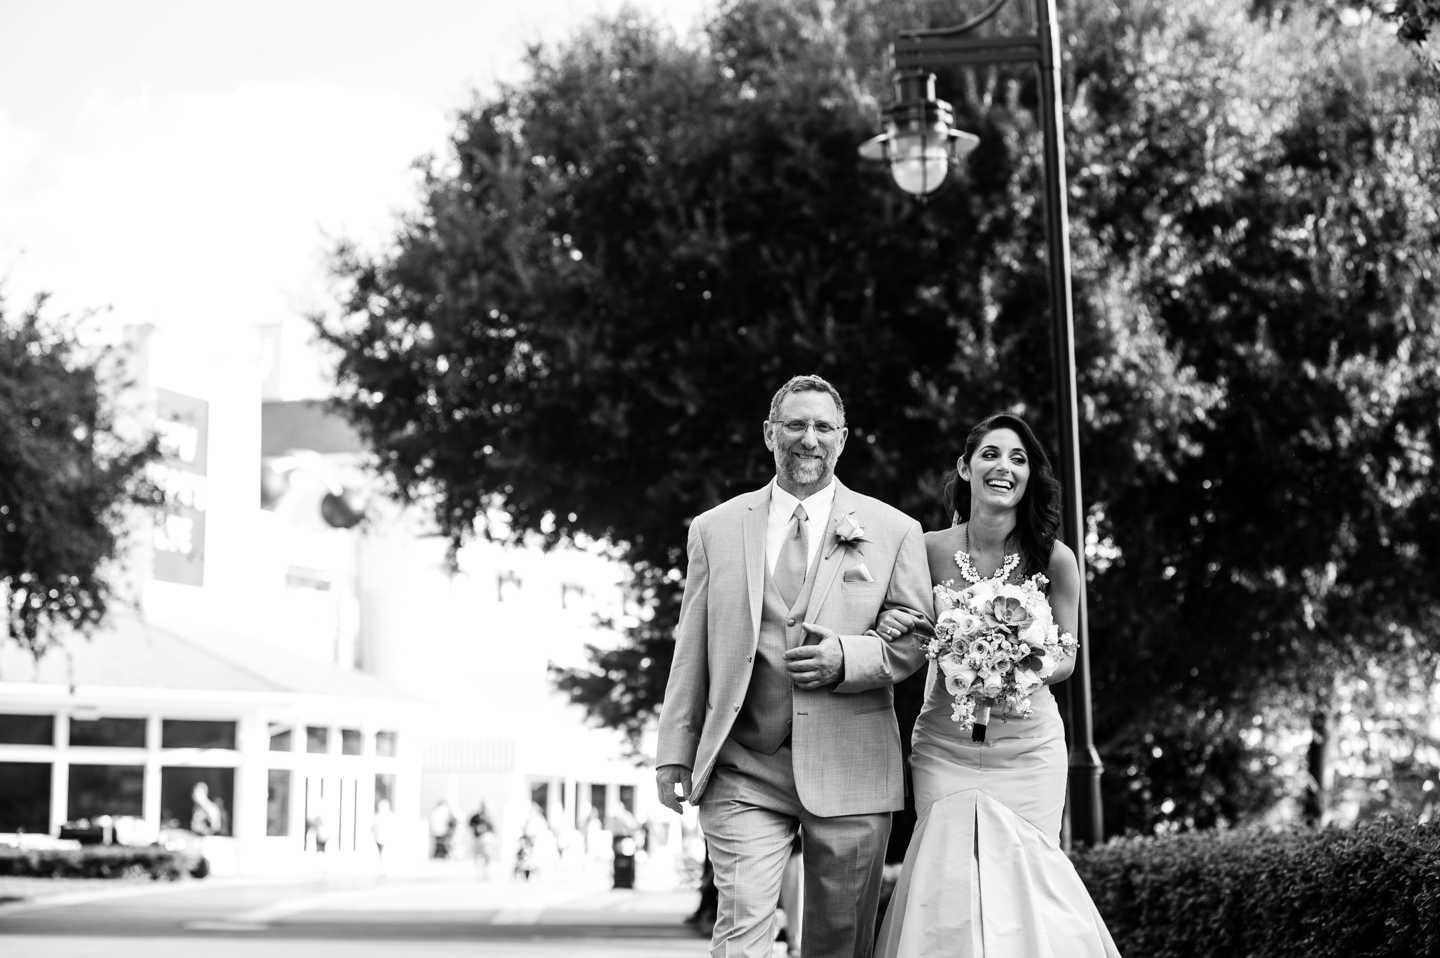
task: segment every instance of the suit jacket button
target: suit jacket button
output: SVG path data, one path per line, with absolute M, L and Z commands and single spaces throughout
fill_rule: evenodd
M 789 618 L 787 621 L 787 625 L 792 627 L 796 624 L 796 620 L 793 618 Z
M 740 710 L 741 706 L 737 704 L 737 705 L 734 706 L 734 711 L 737 712 Z
M 753 656 L 749 655 L 746 656 L 746 661 L 748 662 L 752 662 L 753 658 Z

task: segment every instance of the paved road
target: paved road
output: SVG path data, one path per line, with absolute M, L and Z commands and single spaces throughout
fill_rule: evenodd
M 485 883 L 443 875 L 394 878 L 307 879 L 218 879 L 187 883 L 120 886 L 0 906 L 0 952 L 7 958 L 114 958 L 233 958 L 262 954 L 267 958 L 367 958 L 463 954 L 495 958 L 699 958 L 707 953 L 707 944 L 680 920 L 694 906 L 695 892 L 647 892 L 608 890 L 593 881 L 543 884 Z

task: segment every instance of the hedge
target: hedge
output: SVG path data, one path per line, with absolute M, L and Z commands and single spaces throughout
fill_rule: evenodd
M 192 872 L 183 856 L 158 846 L 135 847 L 94 845 L 71 849 L 36 849 L 0 847 L 0 875 L 57 878 L 97 878 L 144 877 L 154 879 L 176 879 Z
M 1440 823 L 1421 825 L 1390 820 L 1353 828 L 1275 832 L 1243 830 L 1186 834 L 1162 838 L 1118 840 L 1074 855 L 1075 864 L 1125 958 L 1362 958 L 1440 956 Z

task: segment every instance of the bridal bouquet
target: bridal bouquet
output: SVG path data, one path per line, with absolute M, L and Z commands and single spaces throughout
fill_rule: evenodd
M 1073 635 L 1059 631 L 1043 589 L 1049 580 L 1038 574 L 1017 585 L 990 578 L 956 591 L 950 582 L 935 586 L 938 618 L 926 651 L 944 676 L 946 688 L 954 700 L 952 719 L 972 732 L 972 740 L 983 742 L 992 706 L 1025 719 L 1031 714 L 1030 694 L 1054 672 L 1060 661 L 1074 654 L 1078 645 Z

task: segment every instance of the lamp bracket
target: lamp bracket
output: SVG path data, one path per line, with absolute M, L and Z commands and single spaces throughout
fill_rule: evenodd
M 962 35 L 975 29 L 994 17 L 1009 0 L 996 0 L 991 5 L 979 14 L 971 19 L 955 26 L 937 28 L 904 30 L 900 34 L 900 38 L 907 39 L 926 37 L 954 37 Z
M 1043 44 L 1038 36 L 991 38 L 916 38 L 903 36 L 895 41 L 891 49 L 892 65 L 895 71 L 932 68 L 940 66 L 971 65 L 1018 62 L 1042 63 L 1044 58 Z

